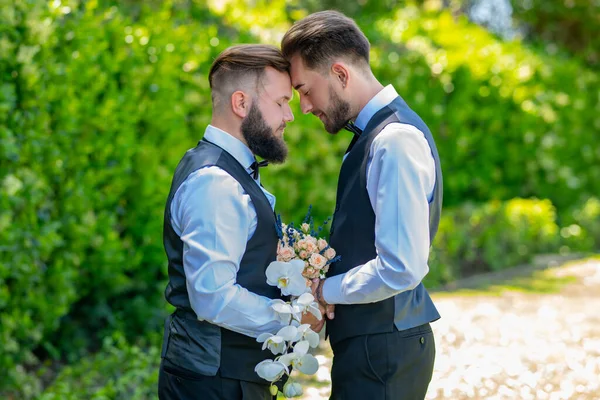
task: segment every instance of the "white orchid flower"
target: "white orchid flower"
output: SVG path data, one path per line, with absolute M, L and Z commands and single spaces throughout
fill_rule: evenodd
M 301 396 L 303 394 L 303 390 L 301 385 L 297 382 L 287 381 L 283 388 L 283 393 L 286 398 L 297 397 Z
M 302 340 L 295 344 L 294 347 L 293 352 L 298 354 L 302 356 L 308 353 L 308 352 L 310 345 L 308 341 L 304 340 Z
M 287 366 L 292 365 L 294 369 L 296 369 L 304 374 L 311 375 L 317 372 L 319 365 L 317 359 L 311 354 L 307 353 L 310 346 L 308 341 L 304 340 L 297 343 L 294 347 L 294 351 L 291 353 L 285 354 L 279 358 L 280 362 Z
M 271 307 L 276 313 L 280 321 L 285 324 L 289 324 L 292 318 L 292 316 L 296 313 L 294 308 L 289 304 L 280 299 L 275 299 L 271 301 Z
M 272 286 L 277 286 L 281 291 L 283 295 L 299 296 L 307 291 L 306 281 L 302 274 L 304 267 L 304 261 L 300 260 L 293 260 L 288 262 L 274 261 L 267 267 L 266 271 L 267 283 Z
M 293 365 L 293 368 L 303 373 L 308 375 L 312 375 L 316 373 L 319 367 L 317 359 L 311 354 L 300 355 L 297 353 L 288 353 L 280 358 L 279 362 L 289 362 L 289 365 Z
M 294 314 L 303 314 L 309 312 L 313 314 L 318 320 L 322 320 L 322 315 L 318 303 L 314 300 L 314 296 L 310 293 L 304 293 L 297 298 L 298 299 L 293 300 L 292 305 L 294 308 Z
M 286 365 L 279 361 L 275 361 L 268 359 L 259 363 L 255 368 L 255 372 L 262 378 L 270 382 L 273 382 L 278 380 L 282 377 L 284 373 L 289 374 L 289 371 Z
M 282 328 L 278 331 L 277 336 L 281 336 L 284 340 L 289 341 L 294 341 L 298 335 L 298 327 L 291 325 L 290 326 L 286 326 Z
M 286 341 L 293 341 L 300 336 L 298 330 L 297 326 L 287 326 L 280 329 L 278 333 L 274 335 L 270 333 L 264 333 L 258 336 L 259 337 L 255 340 L 260 343 L 263 343 L 262 350 L 264 350 L 267 348 L 275 355 L 284 353 L 286 349 Z
M 269 349 L 274 355 L 281 354 L 285 351 L 286 347 L 285 341 L 282 337 L 268 333 L 263 333 L 256 339 L 258 343 L 263 343 L 262 350 Z
M 302 341 L 307 341 L 310 347 L 315 348 L 319 345 L 320 339 L 318 334 L 311 329 L 309 324 L 303 324 L 298 327 L 298 335 L 295 340 Z

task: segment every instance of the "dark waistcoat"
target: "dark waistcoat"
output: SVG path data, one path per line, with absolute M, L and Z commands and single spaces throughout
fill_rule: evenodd
M 177 190 L 189 175 L 198 169 L 209 166 L 217 166 L 224 170 L 240 183 L 244 190 L 249 195 L 257 213 L 257 226 L 255 232 L 247 244 L 236 279 L 238 284 L 252 292 L 270 298 L 280 298 L 279 288 L 267 285 L 265 271 L 270 262 L 275 261 L 278 238 L 275 227 L 275 215 L 266 197 L 259 186 L 237 160 L 221 148 L 203 139 L 196 147 L 188 151 L 178 165 L 175 172 L 165 211 L 163 237 L 165 250 L 168 258 L 168 275 L 169 279 L 165 294 L 167 301 L 178 309 L 166 320 L 162 357 L 173 365 L 194 373 L 213 376 L 219 371 L 222 377 L 268 384 L 253 371 L 259 362 L 272 357 L 271 352 L 261 350 L 262 345 L 253 338 L 222 328 L 205 321 L 199 321 L 190 304 L 183 265 L 183 243 L 171 225 L 171 203 Z M 202 207 L 203 199 L 198 197 L 197 206 Z
M 373 140 L 389 123 L 396 122 L 413 125 L 423 133 L 430 147 L 435 162 L 436 180 L 432 200 L 429 204 L 429 214 L 430 242 L 432 242 L 438 227 L 442 202 L 442 175 L 438 153 L 430 131 L 422 120 L 399 96 L 391 103 L 373 116 L 343 162 L 338 183 L 336 206 L 330 236 L 330 244 L 342 258 L 331 266 L 327 276 L 332 276 L 344 273 L 356 266 L 363 264 L 377 257 L 375 242 L 375 215 L 368 196 L 366 177 L 369 152 Z M 346 338 L 361 335 L 391 332 L 395 329 L 404 330 L 436 320 L 440 317 L 425 287 L 420 283 L 416 288 L 401 293 L 391 298 L 376 303 L 349 305 L 336 305 L 335 319 L 326 324 L 331 343 L 335 343 Z

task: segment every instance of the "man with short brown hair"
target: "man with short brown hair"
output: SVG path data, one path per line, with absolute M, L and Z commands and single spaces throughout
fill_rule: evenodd
M 248 399 L 252 400 L 271 399 L 269 384 L 256 374 L 255 366 L 272 354 L 262 350 L 255 338 L 264 333 L 275 333 L 285 325 L 271 308 L 272 300 L 280 297 L 279 289 L 266 284 L 265 271 L 270 262 L 275 261 L 278 238 L 274 211 L 275 197 L 260 184 L 259 163 L 254 156 L 259 156 L 270 162 L 281 163 L 286 159 L 287 148 L 283 138 L 284 128 L 294 119 L 289 104 L 292 94 L 287 62 L 277 48 L 263 45 L 242 45 L 229 48 L 219 55 L 213 64 L 209 75 L 213 105 L 212 121 L 198 145 L 187 152 L 176 168 L 165 211 L 163 239 L 168 259 L 168 285 L 165 292 L 166 300 L 177 309 L 166 321 L 159 380 L 159 398 L 167 400 L 178 399 L 206 399 L 211 400 Z
M 292 84 L 299 94 L 302 111 L 316 115 L 329 133 L 335 134 L 345 127 L 355 135 L 346 153 L 340 173 L 335 211 L 330 234 L 330 244 L 343 258 L 330 266 L 327 279 L 314 283 L 313 290 L 321 305 L 328 308 L 328 317 L 332 318 L 335 305 L 335 319 L 327 321 L 327 330 L 334 355 L 332 370 L 332 400 L 376 400 L 423 399 L 432 376 L 435 354 L 434 337 L 429 323 L 440 317 L 422 281 L 428 271 L 429 248 L 437 230 L 442 204 L 442 176 L 439 157 L 432 134 L 422 120 L 400 97 L 392 85 L 384 87 L 372 73 L 369 63 L 369 41 L 353 20 L 336 11 L 325 11 L 312 14 L 294 24 L 282 39 L 282 52 L 291 64 Z

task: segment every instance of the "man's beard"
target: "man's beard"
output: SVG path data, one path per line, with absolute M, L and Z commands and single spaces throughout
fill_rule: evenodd
M 350 113 L 350 103 L 344 100 L 336 93 L 331 84 L 330 83 L 329 88 L 330 105 L 325 116 L 325 120 L 323 121 L 326 131 L 332 134 L 338 133 L 347 124 L 350 119 L 349 115 Z
M 248 115 L 242 120 L 241 129 L 242 134 L 248 146 L 252 153 L 259 156 L 268 161 L 276 164 L 284 162 L 287 156 L 288 151 L 287 146 L 283 139 L 276 136 L 272 128 L 270 128 L 264 119 L 262 113 L 257 105 L 257 101 L 254 101 L 251 106 Z M 283 128 L 285 124 L 280 127 Z

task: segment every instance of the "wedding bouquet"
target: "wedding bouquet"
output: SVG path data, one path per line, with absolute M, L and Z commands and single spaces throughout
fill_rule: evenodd
M 283 261 L 300 260 L 304 261 L 304 269 L 302 274 L 308 281 L 309 286 L 311 279 L 318 278 L 324 279 L 331 263 L 338 261 L 341 257 L 336 255 L 336 251 L 330 247 L 326 240 L 317 237 L 323 228 L 321 225 L 316 232 L 311 214 L 312 206 L 309 206 L 308 212 L 298 230 L 293 224 L 286 225 L 281 222 L 280 216 L 278 216 L 276 227 L 279 238 L 277 252 L 277 261 Z M 324 223 L 325 226 L 328 222 L 329 218 Z
M 310 208 L 300 228 L 296 229 L 293 224 L 284 225 L 278 215 L 276 227 L 279 238 L 277 253 L 277 261 L 271 262 L 266 271 L 267 283 L 280 289 L 283 296 L 291 296 L 291 301 L 287 302 L 279 299 L 273 300 L 272 307 L 282 322 L 286 324 L 277 334 L 263 333 L 256 340 L 263 344 L 263 350 L 268 348 L 277 358 L 264 360 L 257 365 L 255 370 L 260 377 L 271 382 L 271 395 L 276 395 L 279 389 L 274 384 L 285 375 L 290 376 L 290 367 L 304 374 L 311 375 L 318 371 L 318 362 L 314 356 L 308 352 L 310 348 L 316 348 L 319 343 L 319 335 L 311 329 L 309 324 L 301 324 L 302 316 L 308 312 L 312 313 L 318 320 L 322 319 L 320 309 L 311 292 L 311 281 L 315 278 L 324 278 L 330 264 L 341 259 L 323 238 L 317 238 L 322 226 L 315 232 Z M 303 391 L 300 384 L 289 378 L 283 387 L 284 397 L 296 397 L 302 395 Z

